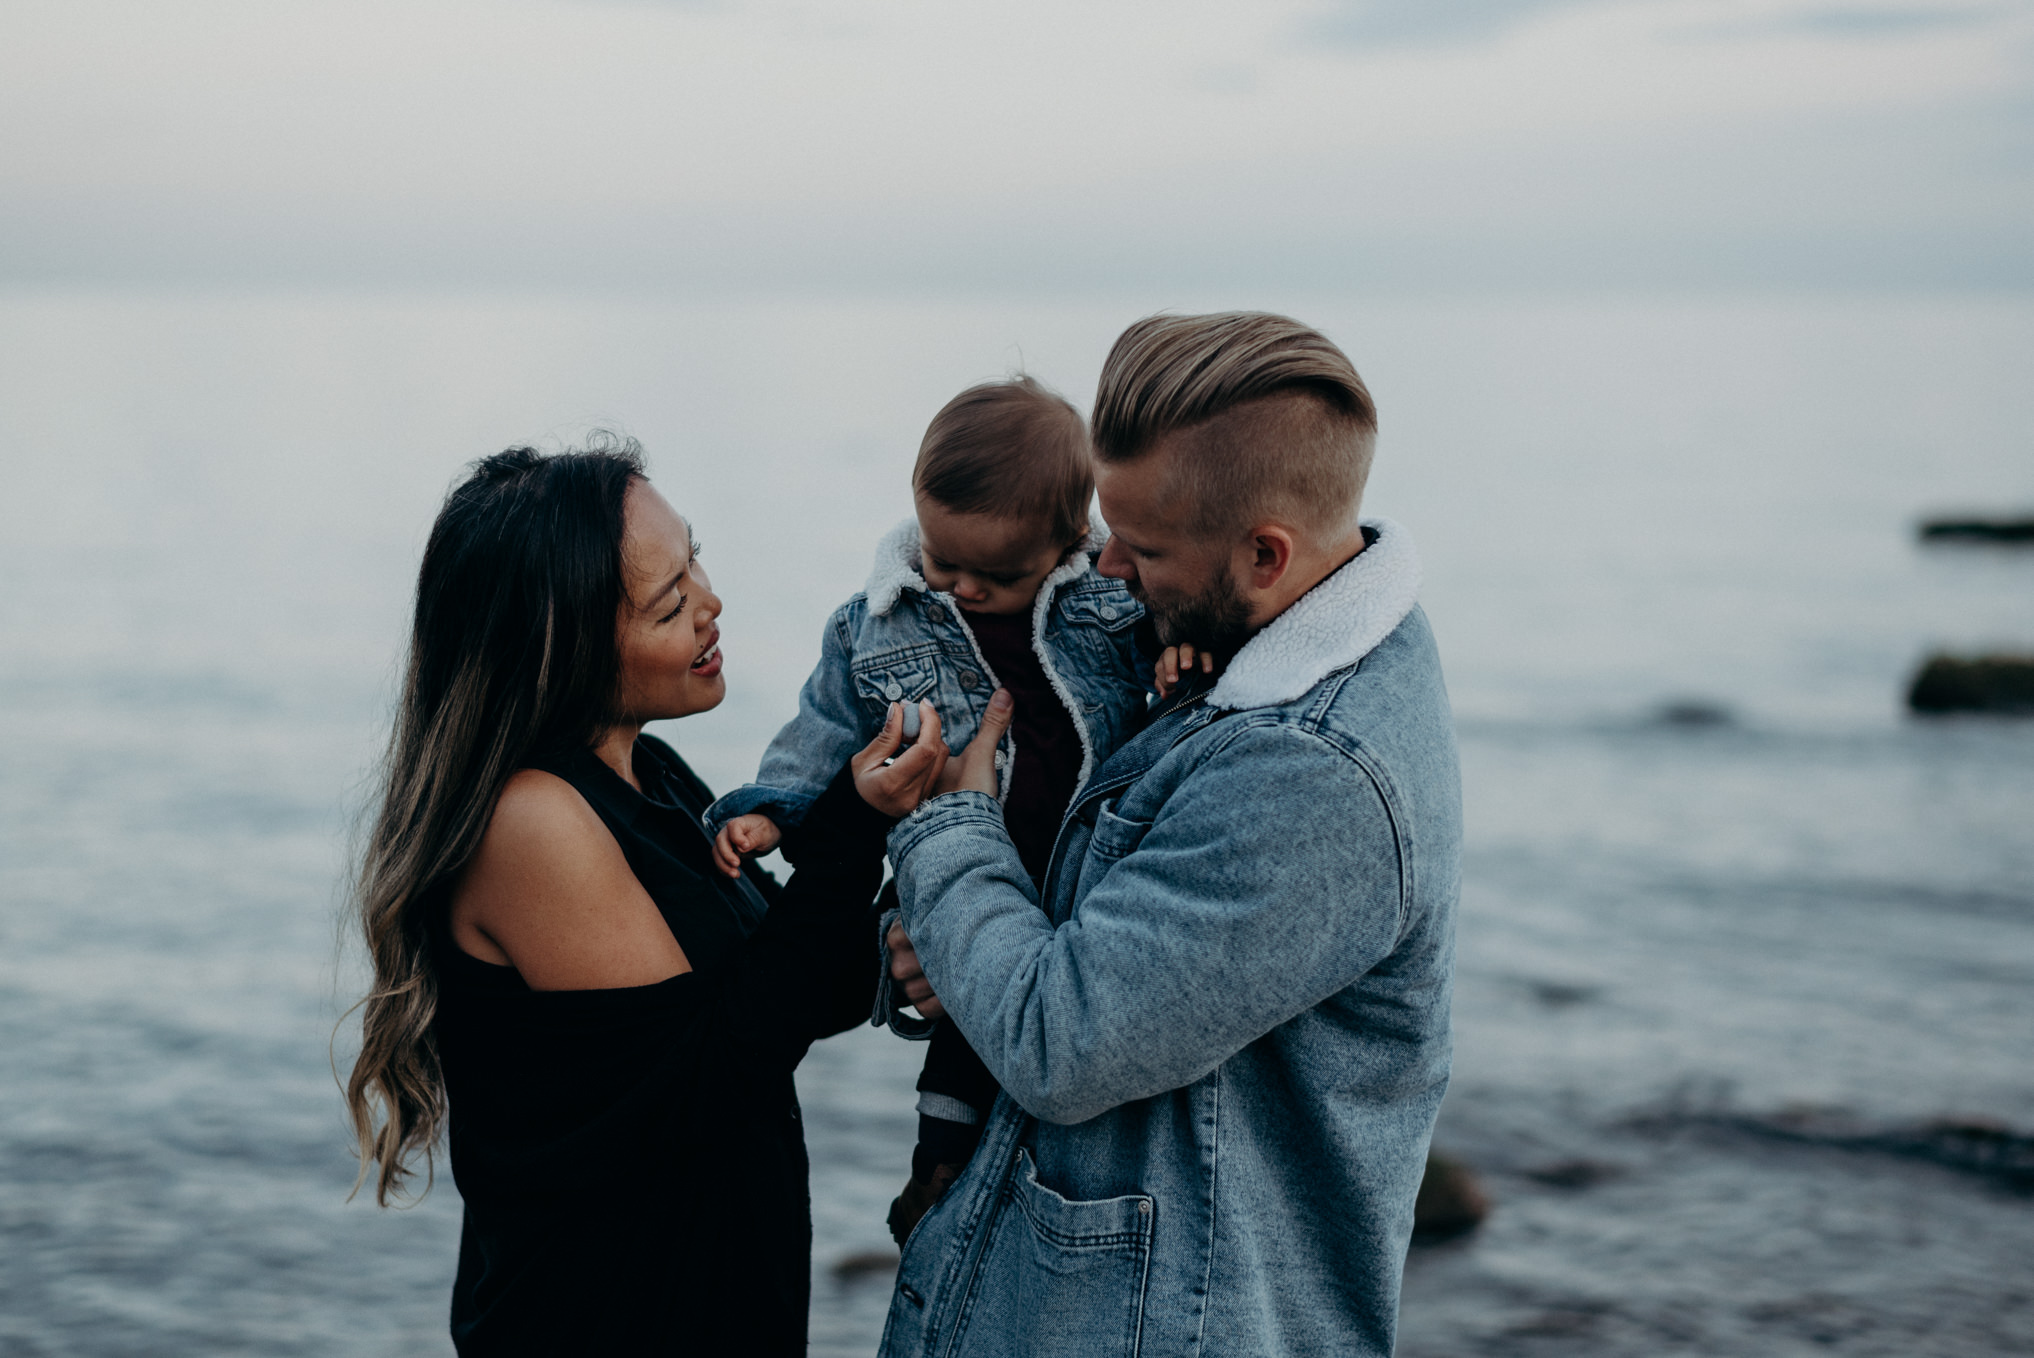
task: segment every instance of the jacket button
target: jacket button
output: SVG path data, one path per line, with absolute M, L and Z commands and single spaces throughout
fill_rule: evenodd
M 1140 1200 L 1138 1204 L 1138 1210 L 1140 1214 L 1147 1216 L 1151 1214 L 1152 1210 L 1152 1206 L 1149 1200 Z
M 1115 605 L 1109 604 L 1102 604 L 1098 610 L 1101 616 L 1105 619 L 1112 619 L 1117 616 L 1118 610 Z
M 943 623 L 947 620 L 947 612 L 941 604 L 933 603 L 926 609 L 926 615 L 930 621 L 936 624 Z
M 962 671 L 958 677 L 961 688 L 971 691 L 977 687 L 980 681 L 980 676 L 972 671 Z
M 883 691 L 887 699 L 894 702 L 901 700 L 903 693 L 901 685 L 894 680 L 886 684 Z

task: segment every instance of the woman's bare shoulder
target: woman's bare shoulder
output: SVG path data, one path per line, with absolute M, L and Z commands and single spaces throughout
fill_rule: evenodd
M 619 859 L 620 849 L 593 808 L 571 784 L 553 773 L 526 767 L 510 777 L 496 803 L 483 844 L 483 851 L 490 847 L 510 853 L 537 846 L 550 855 L 559 852 L 597 855 L 608 849 Z
M 497 802 L 480 845 L 454 892 L 452 911 L 455 939 L 476 956 L 497 952 L 536 989 L 590 989 L 649 984 L 690 969 L 681 949 L 605 824 L 571 785 L 553 774 L 525 768 L 511 777 Z

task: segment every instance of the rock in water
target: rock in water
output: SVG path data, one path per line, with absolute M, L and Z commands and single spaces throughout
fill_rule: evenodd
M 900 1262 L 899 1255 L 894 1251 L 870 1250 L 850 1254 L 836 1261 L 830 1270 L 838 1282 L 849 1283 L 869 1278 L 882 1279 L 894 1277 Z
M 1438 1153 L 1430 1153 L 1416 1201 L 1413 1240 L 1417 1244 L 1430 1244 L 1455 1238 L 1474 1230 L 1489 1215 L 1490 1203 L 1473 1173 L 1459 1162 Z
M 1913 681 L 1906 698 L 1911 709 L 1920 713 L 1980 712 L 2034 715 L 2034 656 L 1982 656 L 1969 659 L 1938 654 L 1928 660 Z
M 2034 516 L 2010 518 L 1945 518 L 1925 521 L 1920 528 L 1920 537 L 1925 541 L 1963 541 L 2034 545 Z
M 1654 721 L 1660 725 L 1685 728 L 1719 728 L 1735 725 L 1731 710 L 1722 704 L 1700 699 L 1679 699 L 1662 704 L 1654 713 Z

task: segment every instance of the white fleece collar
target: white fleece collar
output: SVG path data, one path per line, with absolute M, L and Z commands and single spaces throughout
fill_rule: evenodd
M 1361 523 L 1377 535 L 1366 549 L 1286 609 L 1250 639 L 1234 657 L 1208 697 L 1210 707 L 1238 710 L 1275 706 L 1298 699 L 1330 673 L 1360 661 L 1398 626 L 1416 604 L 1421 570 L 1407 531 L 1389 519 L 1365 519 Z
M 932 592 L 921 574 L 919 526 L 914 516 L 899 523 L 880 540 L 871 572 L 863 588 L 871 612 L 879 616 L 888 616 L 905 591 Z M 1090 532 L 1082 547 L 1050 574 L 1041 586 L 1037 609 L 1042 610 L 1060 585 L 1080 577 L 1088 568 L 1095 550 L 1108 536 L 1100 520 L 1091 518 Z

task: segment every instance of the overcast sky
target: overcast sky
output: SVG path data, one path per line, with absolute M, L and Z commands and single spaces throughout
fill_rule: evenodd
M 611 286 L 676 289 L 1083 289 L 1173 281 L 1372 288 L 2034 287 L 2034 0 L 1044 0 L 988 5 L 940 0 L 0 0 L 0 281 Z

